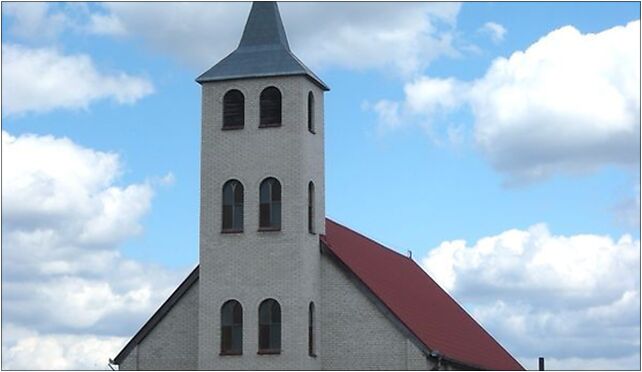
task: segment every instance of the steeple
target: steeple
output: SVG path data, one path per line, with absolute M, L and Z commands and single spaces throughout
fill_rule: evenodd
M 245 26 L 243 34 L 238 48 L 243 49 L 259 47 L 279 48 L 283 48 L 289 51 L 289 46 L 278 8 L 276 2 L 259 2 L 253 2 L 251 11 Z
M 325 91 L 329 90 L 328 86 L 298 59 L 290 50 L 287 38 L 276 2 L 255 1 L 252 7 L 238 48 L 196 79 L 198 83 L 202 84 L 206 82 L 260 77 L 299 75 L 305 75 Z

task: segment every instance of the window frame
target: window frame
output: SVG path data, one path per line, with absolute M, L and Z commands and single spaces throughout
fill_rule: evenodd
M 223 303 L 220 312 L 220 351 L 219 355 L 223 356 L 230 355 L 243 355 L 243 308 L 240 302 L 234 299 L 230 299 Z M 230 319 L 231 317 L 232 323 L 230 324 L 224 324 L 225 316 L 224 312 L 232 305 Z M 239 349 L 234 351 L 234 342 L 235 328 L 237 328 L 239 339 Z M 225 328 L 230 327 L 229 334 L 230 340 L 228 349 L 225 348 L 225 334 L 226 336 Z M 240 323 L 235 323 L 235 315 L 234 313 L 238 308 L 240 312 Z
M 259 128 L 272 128 L 281 127 L 283 122 L 283 96 L 281 92 L 276 86 L 270 86 L 263 89 L 260 94 L 259 101 Z M 266 111 L 269 109 L 276 111 L 276 107 L 271 107 L 267 106 L 269 102 L 269 97 L 263 97 L 269 93 L 271 92 L 278 93 L 278 95 L 272 98 L 275 99 L 278 97 L 278 121 L 267 121 L 270 117 Z M 277 106 L 276 102 L 274 105 Z
M 313 134 L 316 134 L 315 121 L 315 100 L 314 95 L 312 91 L 309 91 L 307 101 L 308 126 L 308 131 Z
M 259 231 L 281 231 L 282 227 L 282 210 L 283 188 L 279 180 L 274 177 L 267 177 L 259 184 Z M 269 186 L 267 193 L 269 194 L 267 202 L 265 202 L 263 196 L 264 194 L 263 189 L 264 185 Z M 268 209 L 267 213 L 268 217 L 268 224 L 264 224 L 264 205 L 266 205 Z M 274 211 L 278 205 L 278 225 L 274 222 L 277 212 Z M 275 199 L 275 186 L 278 186 L 278 200 Z
M 238 179 L 230 179 L 223 184 L 222 191 L 221 223 L 221 233 L 242 233 L 244 230 L 244 186 Z M 231 205 L 227 203 L 226 196 L 226 187 L 232 187 L 232 201 Z M 231 211 L 231 227 L 226 227 L 226 207 L 229 207 Z M 235 226 L 236 218 L 240 213 L 240 226 Z M 240 202 L 238 199 L 238 191 L 240 187 Z
M 313 301 L 311 301 L 308 308 L 308 355 L 312 357 L 317 357 L 316 353 L 315 332 L 315 324 L 316 320 L 315 311 L 315 305 Z
M 281 354 L 282 350 L 282 312 L 280 304 L 278 301 L 272 298 L 264 299 L 259 305 L 258 312 L 258 349 L 257 354 L 262 355 L 268 355 Z M 276 327 L 278 327 L 278 345 L 267 345 L 267 348 L 263 347 L 262 342 L 262 337 L 264 337 L 265 327 L 267 327 L 268 332 L 267 337 L 268 343 L 272 342 L 272 336 Z M 274 309 L 278 310 L 278 322 L 275 322 L 274 317 Z M 262 322 L 264 317 L 268 318 L 270 322 L 266 323 Z M 267 311 L 271 311 L 266 315 L 262 316 L 262 311 Z M 273 306 L 270 309 L 263 307 L 269 305 Z
M 316 234 L 315 223 L 315 186 L 312 180 L 308 184 L 308 232 L 311 234 Z
M 222 123 L 221 130 L 237 130 L 244 129 L 245 119 L 245 97 L 243 93 L 238 89 L 231 89 L 227 91 L 223 97 L 222 108 Z M 226 112 L 230 109 L 226 101 L 229 95 L 237 93 L 240 95 L 240 113 L 237 115 L 240 115 L 240 124 L 226 125 Z M 239 105 L 238 101 L 236 104 Z

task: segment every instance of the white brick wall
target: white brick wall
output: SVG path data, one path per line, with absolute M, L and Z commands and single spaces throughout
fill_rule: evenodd
M 200 288 L 199 367 L 203 369 L 319 369 L 319 359 L 308 356 L 307 341 L 307 315 L 309 301 L 319 302 L 319 251 L 318 234 L 309 234 L 307 226 L 307 199 L 308 181 L 313 180 L 316 190 L 316 225 L 320 233 L 324 233 L 324 218 L 323 95 L 321 90 L 304 76 L 288 76 L 237 80 L 203 84 L 201 164 Z M 273 297 L 280 303 L 282 310 L 282 355 L 258 355 L 258 306 L 262 300 Z M 220 356 L 220 306 L 229 299 L 236 299 L 242 304 L 244 311 L 244 347 L 242 356 Z M 278 232 L 258 232 L 259 198 L 259 183 L 269 176 L 279 179 L 282 186 L 282 230 Z M 221 234 L 221 210 L 222 186 L 228 179 L 237 179 L 243 184 L 245 192 L 244 221 L 244 232 L 239 234 Z M 275 85 L 282 93 L 282 126 L 277 128 L 259 128 L 259 97 L 262 89 Z M 245 95 L 245 127 L 241 130 L 222 131 L 222 98 L 229 89 L 238 89 Z M 309 90 L 315 94 L 316 135 L 307 130 L 307 98 Z
M 357 287 L 342 270 L 327 257 L 320 254 L 318 233 L 325 233 L 324 137 L 323 92 L 303 75 L 239 80 L 203 84 L 202 109 L 200 245 L 200 276 L 198 281 L 155 328 L 130 354 L 121 365 L 121 369 L 280 369 L 427 369 L 431 367 L 424 355 Z M 258 305 L 266 298 L 273 298 L 280 302 L 282 313 L 282 353 L 278 355 L 258 355 Z M 220 306 L 229 299 L 237 299 L 244 307 L 243 356 L 220 356 Z M 278 232 L 258 232 L 259 184 L 265 177 L 276 177 L 282 184 L 282 230 Z M 229 179 L 238 179 L 244 185 L 244 233 L 221 234 L 222 185 Z M 283 100 L 283 122 L 282 127 L 259 129 L 259 94 L 267 86 L 279 87 Z M 222 96 L 230 89 L 238 89 L 245 95 L 245 127 L 241 130 L 222 131 Z M 307 192 L 310 179 L 315 183 L 316 221 L 317 234 L 309 234 L 307 224 Z M 314 300 L 316 308 L 316 358 L 308 356 L 308 304 Z M 316 135 L 307 131 L 307 97 L 310 90 L 315 94 Z
M 192 370 L 197 369 L 197 357 L 198 305 L 199 293 L 197 281 L 174 306 L 171 310 L 136 347 L 118 368 L 122 370 Z
M 432 367 L 422 352 L 395 327 L 357 287 L 341 268 L 340 269 L 328 256 L 323 255 L 321 261 L 322 295 L 321 322 L 322 370 L 393 370 L 428 369 Z

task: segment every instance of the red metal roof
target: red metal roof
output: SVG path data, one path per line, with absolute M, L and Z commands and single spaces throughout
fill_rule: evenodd
M 356 232 L 329 219 L 326 219 L 326 234 L 321 239 L 335 256 L 344 264 L 390 309 L 392 313 L 432 351 L 437 351 L 448 359 L 473 367 L 494 370 L 525 370 L 522 366 L 425 272 L 414 261 L 387 248 Z

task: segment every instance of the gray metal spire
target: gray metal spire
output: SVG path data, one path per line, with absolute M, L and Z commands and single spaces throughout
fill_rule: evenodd
M 281 19 L 279 10 L 276 2 L 254 2 L 249 16 L 247 20 L 241 40 L 238 49 L 246 48 L 271 46 L 272 47 L 281 47 L 289 50 L 289 46 L 284 28 Z
M 273 76 L 305 75 L 324 90 L 329 90 L 328 86 L 308 68 L 291 52 L 276 2 L 255 1 L 252 7 L 238 48 L 196 79 L 198 83 L 236 79 Z

